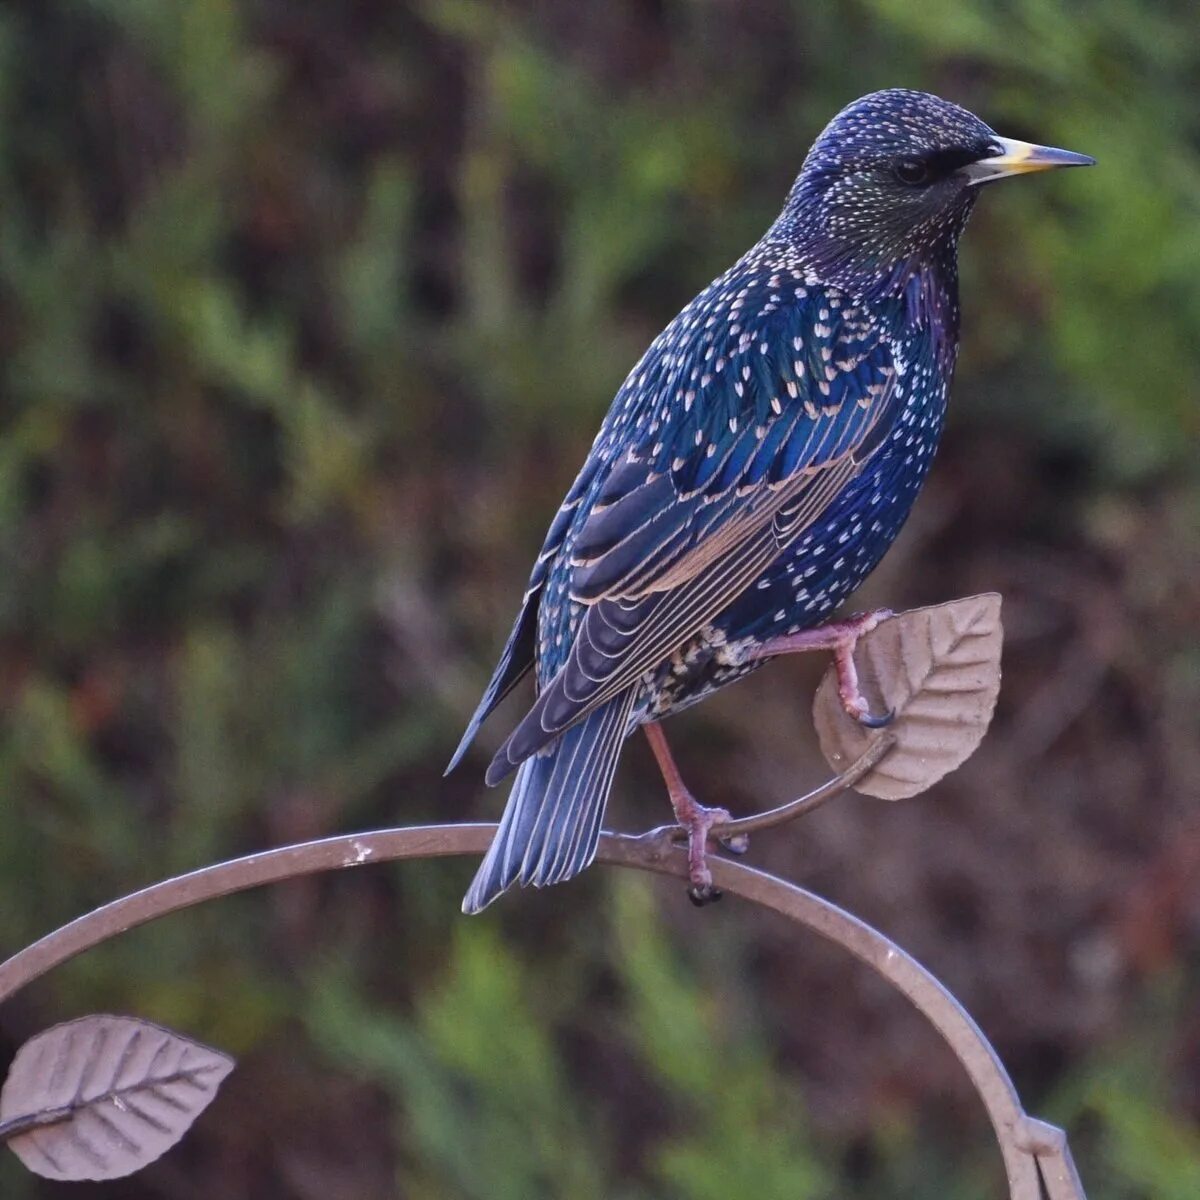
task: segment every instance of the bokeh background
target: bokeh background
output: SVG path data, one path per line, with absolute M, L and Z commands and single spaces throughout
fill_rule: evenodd
M 378 825 L 495 816 L 502 801 L 479 777 L 504 720 L 452 778 L 440 773 L 507 632 L 535 548 L 616 386 L 652 335 L 772 220 L 814 134 L 842 104 L 877 86 L 923 86 L 969 105 L 1002 132 L 1096 154 L 1100 167 L 990 190 L 964 239 L 964 348 L 947 440 L 909 528 L 859 600 L 902 608 L 984 590 L 1003 591 L 1008 632 L 1001 708 L 975 759 L 924 797 L 897 805 L 853 797 L 756 842 L 751 856 L 878 923 L 955 988 L 1008 1061 L 1030 1110 L 1068 1125 L 1092 1200 L 1194 1200 L 1200 1193 L 1200 158 L 1200 44 L 1191 0 L 837 0 L 537 0 L 503 5 L 467 0 L 11 0 L 0 11 L 0 943 L 6 954 L 93 905 L 167 874 L 270 844 Z M 958 1065 L 901 1000 L 830 947 L 733 901 L 696 913 L 678 885 L 594 872 L 554 893 L 514 896 L 471 923 L 456 912 L 469 862 L 373 868 L 223 901 L 126 936 L 56 973 L 0 1012 L 5 1053 L 51 1022 L 95 1010 L 140 1013 L 235 1051 L 242 1065 L 184 1145 L 133 1181 L 73 1188 L 36 1183 L 6 1155 L 4 1197 L 321 1198 L 980 1198 L 1000 1195 L 999 1157 Z M 703 798 L 743 813 L 797 794 L 823 777 L 807 706 L 821 663 L 779 663 L 672 725 L 686 775 Z M 629 746 L 611 823 L 635 829 L 663 820 L 662 791 L 643 745 Z

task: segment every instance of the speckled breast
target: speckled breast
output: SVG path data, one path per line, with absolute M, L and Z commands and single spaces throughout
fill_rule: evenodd
M 835 609 L 857 588 L 881 560 L 907 518 L 927 474 L 944 425 L 948 385 L 940 382 L 924 394 L 915 394 L 897 418 L 897 425 L 867 471 L 853 481 L 806 531 L 772 563 L 769 569 L 718 617 L 655 670 L 647 673 L 632 721 L 639 723 L 673 714 L 763 665 L 762 660 L 748 661 L 749 652 L 768 639 L 812 627 L 830 618 Z

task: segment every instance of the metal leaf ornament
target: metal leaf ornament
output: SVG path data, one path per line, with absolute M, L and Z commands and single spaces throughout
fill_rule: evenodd
M 149 1022 L 122 1016 L 96 1015 L 60 1024 L 32 1038 L 17 1052 L 0 1096 L 0 1135 L 28 1169 L 45 1178 L 67 1181 L 116 1179 L 137 1172 L 176 1144 L 210 1102 L 235 1063 L 230 1056 Z
M 895 742 L 880 764 L 853 786 L 859 793 L 894 801 L 917 795 L 965 762 L 979 745 L 992 719 L 1000 685 L 1002 633 L 999 594 L 986 593 L 931 607 L 908 611 L 885 621 L 859 641 L 855 657 L 861 690 L 874 711 L 892 710 L 895 719 L 883 730 L 871 730 L 848 717 L 839 701 L 836 674 L 831 668 L 822 680 L 814 700 L 814 720 L 822 752 L 834 770 L 841 772 L 881 736 L 890 736 Z

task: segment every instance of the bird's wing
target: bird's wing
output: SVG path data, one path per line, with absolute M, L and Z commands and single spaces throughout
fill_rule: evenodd
M 477 706 L 445 771 L 447 775 L 458 765 L 484 721 L 534 665 L 539 602 L 550 562 L 559 550 L 579 506 L 602 464 L 594 455 L 587 461 L 563 501 L 550 526 L 536 561 L 516 620 L 487 688 Z
M 726 362 L 718 391 L 659 413 L 652 447 L 627 452 L 611 471 L 572 546 L 572 598 L 587 605 L 567 659 L 495 757 L 487 773 L 490 784 L 659 663 L 730 604 L 778 554 L 826 508 L 887 437 L 902 406 L 904 364 L 897 361 L 892 342 L 852 308 L 835 309 L 817 300 L 780 316 Z

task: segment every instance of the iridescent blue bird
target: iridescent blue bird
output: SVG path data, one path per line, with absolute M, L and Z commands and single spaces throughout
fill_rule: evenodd
M 861 98 L 836 115 L 814 144 L 779 216 L 756 245 L 690 302 L 653 342 L 620 388 L 574 484 L 550 526 L 508 643 L 450 766 L 456 765 L 484 719 L 532 666 L 536 669 L 537 700 L 497 752 L 485 776 L 490 786 L 517 770 L 500 827 L 462 905 L 476 913 L 514 882 L 541 886 L 567 880 L 592 862 L 621 744 L 638 725 L 645 727 L 690 846 L 693 899 L 713 897 L 704 855 L 710 828 L 728 814 L 698 805 L 683 785 L 657 723 L 781 654 L 818 648 L 834 651 L 845 709 L 863 723 L 879 724 L 856 688 L 853 645 L 886 611 L 828 623 L 829 615 L 878 563 L 904 522 L 927 472 L 941 433 L 958 346 L 957 244 L 982 184 L 1017 174 L 1093 162 L 1087 156 L 1005 139 L 961 107 L 926 93 L 890 89 Z

